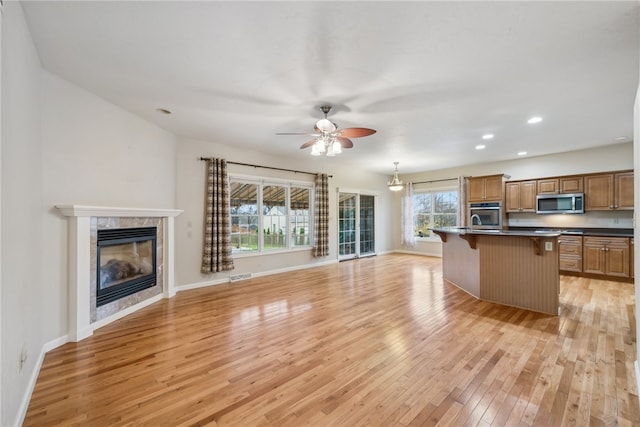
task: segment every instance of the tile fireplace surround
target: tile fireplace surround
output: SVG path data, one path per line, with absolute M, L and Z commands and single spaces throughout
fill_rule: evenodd
M 84 206 L 80 205 L 55 205 L 60 212 L 68 218 L 69 227 L 68 231 L 69 305 L 69 340 L 77 342 L 91 335 L 94 330 L 163 298 L 170 298 L 175 295 L 174 262 L 174 219 L 183 210 Z M 157 283 L 153 287 L 96 308 L 96 282 L 97 278 L 96 257 L 97 250 L 96 239 L 98 229 L 104 229 L 157 226 Z

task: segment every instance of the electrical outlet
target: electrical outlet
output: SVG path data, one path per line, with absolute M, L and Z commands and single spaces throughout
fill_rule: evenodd
M 553 251 L 553 242 L 549 241 L 545 242 L 545 251 Z
M 19 372 L 21 372 L 27 360 L 28 356 L 26 345 L 23 345 L 22 349 L 20 353 L 19 364 Z

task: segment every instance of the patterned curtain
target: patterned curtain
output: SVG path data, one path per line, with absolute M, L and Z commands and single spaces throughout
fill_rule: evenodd
M 328 174 L 317 174 L 315 182 L 315 197 L 314 246 L 313 257 L 321 257 L 329 255 L 329 209 Z
M 232 257 L 231 234 L 230 205 L 229 185 L 226 160 L 222 159 L 211 158 L 206 161 L 207 169 L 206 182 L 204 240 L 203 255 L 201 273 L 210 273 L 233 270 L 234 266 Z
M 467 188 L 466 183 L 467 179 L 463 176 L 458 176 L 458 190 L 459 194 L 458 203 L 457 222 L 457 226 L 463 227 L 467 226 Z
M 411 248 L 415 246 L 414 220 L 413 219 L 413 183 L 410 182 L 405 184 L 401 201 L 401 245 Z

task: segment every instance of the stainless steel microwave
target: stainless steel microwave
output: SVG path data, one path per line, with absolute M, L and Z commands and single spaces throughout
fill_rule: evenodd
M 572 194 L 543 194 L 537 195 L 536 206 L 536 214 L 580 214 L 584 213 L 584 193 L 574 193 Z

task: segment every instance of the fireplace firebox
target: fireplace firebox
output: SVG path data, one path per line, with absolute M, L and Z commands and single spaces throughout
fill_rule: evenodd
M 96 306 L 101 306 L 156 285 L 156 249 L 157 231 L 156 227 L 139 227 L 135 228 L 101 229 L 97 230 L 97 247 Z

